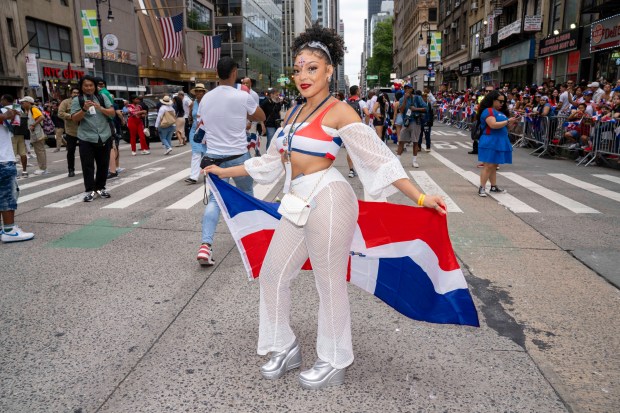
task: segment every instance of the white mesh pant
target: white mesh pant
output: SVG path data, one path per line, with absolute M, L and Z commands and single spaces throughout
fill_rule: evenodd
M 260 286 L 260 320 L 258 346 L 258 354 L 264 355 L 272 351 L 282 351 L 290 346 L 295 340 L 295 336 L 290 326 L 289 319 L 291 302 L 290 285 L 292 279 L 296 277 L 305 261 L 310 258 L 320 301 L 318 315 L 317 354 L 320 359 L 329 363 L 335 368 L 345 368 L 353 362 L 350 312 L 346 276 L 350 248 L 358 216 L 358 202 L 352 189 L 347 182 L 331 182 L 314 197 L 315 205 L 305 226 L 299 228 L 282 217 L 274 234 L 259 276 Z

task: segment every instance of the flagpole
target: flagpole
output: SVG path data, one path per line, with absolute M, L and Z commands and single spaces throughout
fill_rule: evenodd
M 187 10 L 184 6 L 183 9 L 183 29 L 185 33 L 184 38 L 183 45 L 185 60 L 185 68 L 187 71 L 189 63 L 188 54 L 188 48 L 187 29 L 188 25 L 187 16 Z M 190 86 L 192 85 L 188 85 L 188 90 L 189 92 Z

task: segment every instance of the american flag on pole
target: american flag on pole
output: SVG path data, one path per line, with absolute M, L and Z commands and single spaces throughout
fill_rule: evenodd
M 183 13 L 182 13 L 172 17 L 165 17 L 159 19 L 163 32 L 165 49 L 162 58 L 166 59 L 178 56 L 180 54 L 182 45 L 183 17 Z
M 219 34 L 215 36 L 203 36 L 203 69 L 209 69 L 207 68 L 215 69 L 220 58 L 222 38 Z

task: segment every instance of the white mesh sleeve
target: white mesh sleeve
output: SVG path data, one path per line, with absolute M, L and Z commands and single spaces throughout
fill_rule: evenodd
M 399 160 L 385 144 L 379 138 L 372 128 L 359 122 L 346 126 L 338 131 L 338 135 L 344 142 L 347 152 L 351 159 L 362 183 L 367 192 L 374 197 L 387 197 L 398 191 L 396 187 L 392 186 L 393 182 L 403 178 L 407 179 L 407 175 Z
M 278 128 L 274 134 L 267 152 L 261 156 L 251 158 L 245 161 L 244 164 L 245 168 L 251 177 L 259 184 L 268 184 L 274 182 L 280 175 L 283 170 L 282 160 L 281 156 L 278 152 L 276 142 L 276 138 L 281 132 L 282 128 Z

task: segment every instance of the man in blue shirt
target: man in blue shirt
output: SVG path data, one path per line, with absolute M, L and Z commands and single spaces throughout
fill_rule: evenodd
M 411 84 L 406 84 L 404 87 L 404 94 L 399 103 L 399 109 L 403 116 L 403 125 L 398 140 L 397 158 L 400 158 L 403 151 L 405 143 L 413 142 L 413 156 L 412 167 L 419 168 L 417 161 L 417 154 L 419 149 L 417 141 L 421 130 L 421 124 L 424 118 L 424 114 L 427 110 L 427 105 L 423 100 L 420 91 L 413 92 L 413 88 Z

